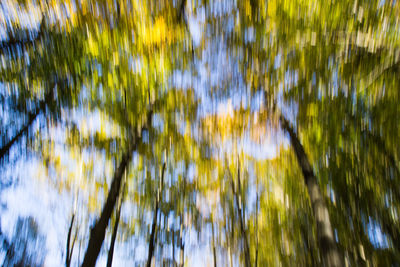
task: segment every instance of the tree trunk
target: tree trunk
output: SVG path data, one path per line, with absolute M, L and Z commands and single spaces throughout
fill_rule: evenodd
M 90 267 L 95 266 L 103 241 L 104 241 L 106 229 L 108 225 L 109 220 L 113 211 L 118 197 L 120 193 L 121 182 L 123 174 L 130 160 L 133 148 L 130 148 L 123 156 L 120 164 L 116 170 L 114 176 L 107 199 L 102 211 L 101 215 L 99 219 L 91 230 L 89 242 L 83 262 L 82 267 Z
M 71 250 L 70 246 L 72 230 L 75 214 L 73 214 L 71 220 L 68 232 L 66 248 L 66 267 L 69 267 L 70 265 L 71 260 L 72 256 L 72 252 L 73 248 Z M 73 243 L 74 245 L 74 242 Z
M 173 225 L 172 228 L 172 258 L 173 266 L 176 266 L 175 261 L 175 231 Z
M 343 266 L 343 261 L 336 244 L 330 220 L 328 209 L 324 200 L 324 198 L 320 190 L 318 183 L 303 147 L 300 142 L 296 134 L 289 123 L 286 118 L 281 115 L 280 118 L 280 122 L 283 129 L 289 134 L 292 146 L 295 152 L 296 156 L 304 177 L 311 203 L 312 208 L 316 222 L 318 243 L 320 248 L 323 264 L 328 267 L 335 266 Z
M 212 216 L 211 218 L 212 234 L 212 243 L 213 255 L 214 263 L 214 267 L 217 267 L 217 261 L 216 252 L 215 241 L 214 224 Z
M 180 244 L 181 253 L 180 257 L 181 255 L 181 261 L 180 259 L 181 263 L 181 267 L 184 267 L 184 248 L 183 237 L 181 237 Z
M 148 254 L 148 258 L 146 266 L 149 267 L 151 266 L 151 262 L 154 252 L 155 245 L 156 241 L 156 230 L 158 213 L 159 209 L 159 205 L 163 189 L 163 181 L 166 164 L 164 163 L 162 167 L 162 169 L 160 187 L 159 187 L 156 201 L 155 210 L 153 215 L 153 219 L 151 232 L 149 244 Z
M 255 227 L 256 243 L 255 246 L 256 246 L 255 253 L 255 262 L 254 267 L 257 267 L 258 265 L 258 247 L 259 243 L 258 232 L 258 213 L 259 207 L 258 202 L 259 204 L 258 186 L 258 179 L 257 177 L 256 190 L 256 210 Z
M 179 216 L 180 220 L 179 235 L 179 239 L 180 255 L 180 259 L 181 267 L 185 266 L 184 265 L 184 251 L 183 232 L 183 221 L 184 209 L 183 209 Z M 186 195 L 186 177 L 184 177 L 183 180 L 183 189 L 182 200 L 183 206 L 185 205 Z M 187 166 L 186 167 L 187 169 Z
M 229 255 L 230 265 L 228 266 L 233 267 L 233 255 L 232 246 L 234 239 L 234 216 L 229 216 L 231 221 L 230 222 L 230 228 L 229 230 L 230 236 L 231 237 L 227 236 L 228 244 Z
M 123 202 L 126 184 L 126 181 L 125 181 L 122 192 L 121 201 L 120 199 L 120 204 L 119 204 L 116 216 L 116 220 L 114 225 L 112 235 L 110 247 L 108 253 L 107 263 L 107 267 L 112 267 L 112 263 L 114 250 L 117 232 L 120 218 L 121 207 Z
M 141 140 L 141 134 L 140 134 L 133 137 L 132 138 L 131 144 L 125 154 L 123 154 L 121 162 L 114 174 L 114 177 L 107 198 L 106 202 L 103 207 L 100 217 L 94 226 L 91 230 L 90 238 L 88 244 L 87 248 L 82 265 L 82 267 L 90 267 L 95 266 L 103 241 L 104 241 L 106 229 L 107 227 L 116 203 L 117 199 L 120 194 L 121 185 L 122 179 L 123 174 L 131 158 L 132 153 L 136 148 L 136 147 Z M 150 127 L 153 111 L 153 104 L 150 104 L 150 110 L 148 111 L 146 121 L 142 127 L 142 131 Z
M 181 252 L 180 257 L 181 257 L 180 261 L 181 263 L 181 267 L 184 267 L 184 248 L 183 235 L 182 231 L 183 233 L 183 216 L 181 213 L 180 224 L 180 248 Z
M 241 234 L 244 244 L 245 262 L 245 266 L 247 267 L 251 267 L 250 254 L 249 250 L 249 246 L 246 233 L 245 224 L 243 220 L 243 214 L 239 197 L 241 194 L 240 172 L 240 167 L 238 167 L 238 175 L 237 177 L 238 189 L 236 192 L 233 177 L 230 173 L 231 179 L 231 184 L 233 193 L 235 196 L 236 201 L 236 205 L 238 209 Z

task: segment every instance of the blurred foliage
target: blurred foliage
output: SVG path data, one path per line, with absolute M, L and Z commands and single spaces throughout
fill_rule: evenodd
M 153 223 L 156 231 L 154 265 L 195 264 L 194 248 L 204 255 L 205 263 L 227 266 L 240 265 L 276 266 L 320 266 L 323 258 L 317 235 L 318 229 L 301 167 L 279 119 L 284 115 L 294 127 L 294 131 L 305 151 L 326 204 L 338 248 L 346 266 L 397 266 L 400 262 L 400 142 L 399 80 L 400 40 L 399 23 L 400 3 L 396 1 L 247 0 L 243 1 L 64 0 L 30 1 L 5 1 L 0 4 L 0 119 L 1 171 L 19 159 L 39 158 L 38 174 L 61 194 L 68 191 L 75 205 L 68 213 L 78 215 L 74 227 L 79 245 L 72 256 L 72 263 L 80 264 L 88 242 L 89 229 L 101 213 L 117 169 L 126 151 L 133 150 L 132 158 L 124 172 L 126 188 L 118 230 L 117 249 L 126 244 L 131 253 L 127 260 L 144 266 L 147 256 L 135 252 L 142 246 L 150 246 Z M 101 253 L 106 255 L 112 230 L 110 227 Z M 24 237 L 35 241 L 39 235 L 35 232 Z M 162 164 L 166 164 L 165 178 L 161 181 Z M 114 214 L 108 223 L 112 227 L 116 220 Z M 7 256 L 4 264 L 15 261 Z M 63 227 L 68 230 L 69 217 Z

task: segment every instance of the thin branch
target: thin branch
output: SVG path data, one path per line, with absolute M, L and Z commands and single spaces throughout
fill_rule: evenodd
M 396 54 L 394 56 L 394 60 L 392 54 L 387 57 L 384 62 L 384 63 L 377 66 L 368 74 L 361 80 L 361 84 L 364 87 L 360 90 L 363 91 L 370 87 L 374 82 L 382 76 L 384 72 L 391 68 L 399 63 L 400 59 L 400 52 L 396 50 Z

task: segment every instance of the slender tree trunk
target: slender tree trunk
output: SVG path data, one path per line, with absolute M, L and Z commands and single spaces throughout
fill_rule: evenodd
M 132 149 L 129 149 L 122 157 L 120 164 L 116 170 L 114 176 L 107 199 L 102 211 L 101 215 L 99 219 L 91 230 L 89 242 L 83 262 L 82 267 L 90 267 L 95 266 L 103 241 L 104 241 L 106 229 L 108 225 L 109 220 L 113 211 L 118 197 L 120 193 L 121 182 L 123 174 L 130 160 L 132 152 Z
M 173 266 L 176 266 L 175 261 L 175 231 L 172 225 L 172 258 Z
M 113 256 L 115 244 L 118 227 L 120 215 L 120 208 L 119 206 L 118 210 L 115 223 L 113 229 L 112 237 L 110 247 L 108 252 L 107 263 L 107 267 L 111 267 L 112 266 Z
M 66 248 L 66 267 L 69 267 L 70 265 L 71 260 L 72 256 L 72 252 L 73 248 L 70 248 L 71 237 L 73 225 L 74 219 L 75 218 L 75 214 L 73 214 L 71 220 L 68 232 Z
M 181 237 L 180 245 L 181 253 L 181 258 L 180 263 L 181 261 L 181 267 L 184 267 L 184 247 L 183 238 Z
M 107 197 L 106 202 L 103 207 L 100 217 L 94 226 L 91 230 L 90 237 L 87 248 L 82 265 L 82 267 L 90 267 L 95 266 L 103 241 L 104 241 L 106 229 L 107 227 L 116 203 L 117 199 L 120 194 L 122 178 L 124 172 L 131 158 L 132 153 L 136 148 L 136 147 L 141 140 L 141 134 L 140 134 L 133 137 L 130 145 L 128 149 L 122 157 L 120 164 L 116 170 L 114 174 L 113 180 Z M 142 129 L 147 129 L 150 127 L 153 111 L 152 112 L 153 104 L 150 104 L 150 109 L 147 114 L 147 117 Z
M 255 225 L 256 245 L 255 258 L 255 262 L 254 267 L 257 267 L 258 265 L 258 247 L 259 243 L 258 232 L 258 213 L 259 207 L 258 202 L 259 204 L 258 186 L 258 179 L 257 177 L 256 194 L 256 212 Z
M 155 244 L 157 240 L 156 239 L 156 234 L 157 220 L 159 208 L 159 204 L 160 202 L 163 189 L 163 181 L 166 164 L 164 163 L 162 167 L 160 186 L 158 190 L 156 202 L 155 209 L 153 216 L 153 219 L 151 231 L 149 245 L 148 254 L 148 258 L 146 266 L 149 267 L 151 266 L 151 262 L 154 252 Z
M 329 267 L 336 266 L 343 266 L 343 261 L 336 244 L 330 220 L 328 209 L 324 200 L 324 198 L 320 190 L 318 183 L 303 147 L 300 142 L 296 134 L 293 130 L 286 118 L 281 115 L 280 118 L 280 122 L 283 129 L 289 134 L 292 146 L 295 152 L 296 156 L 304 177 L 305 182 L 311 202 L 311 204 L 316 222 L 317 230 L 317 236 L 323 262 L 324 265 Z
M 124 197 L 125 189 L 126 185 L 126 181 L 125 180 L 122 192 L 122 194 L 119 206 L 118 207 L 116 215 L 116 220 L 113 229 L 110 247 L 108 253 L 107 263 L 107 267 L 112 267 L 112 263 L 114 250 L 117 232 L 120 218 L 120 214 L 123 201 Z
M 230 267 L 233 267 L 233 257 L 232 246 L 234 238 L 234 228 L 233 230 L 234 224 L 234 216 L 232 215 L 233 216 L 229 216 L 231 221 L 230 223 L 230 227 L 229 231 L 230 235 L 230 240 L 228 235 L 228 237 L 227 237 L 229 241 L 228 246 L 230 263 Z
M 213 218 L 211 217 L 212 234 L 212 245 L 213 253 L 214 267 L 217 267 L 217 261 L 216 252 L 215 241 L 214 224 Z
M 236 205 L 238 209 L 241 234 L 244 243 L 245 263 L 246 267 L 251 267 L 250 254 L 249 250 L 249 246 L 246 233 L 245 224 L 243 220 L 243 214 L 239 197 L 241 194 L 240 172 L 240 165 L 238 168 L 237 184 L 238 182 L 238 189 L 236 192 L 233 177 L 230 173 L 231 179 L 231 184 L 233 193 L 235 196 L 236 201 Z
M 185 266 L 184 265 L 184 251 L 183 232 L 183 221 L 184 209 L 183 209 L 181 214 L 180 215 L 180 219 L 179 238 L 180 255 L 180 259 L 181 267 Z M 183 180 L 183 188 L 182 201 L 183 205 L 185 205 L 186 195 L 186 177 L 184 177 Z
M 181 252 L 180 257 L 181 257 L 180 261 L 181 263 L 181 267 L 184 267 L 184 248 L 183 235 L 182 231 L 183 233 L 183 220 L 182 216 L 183 216 L 181 213 L 180 224 L 180 248 Z

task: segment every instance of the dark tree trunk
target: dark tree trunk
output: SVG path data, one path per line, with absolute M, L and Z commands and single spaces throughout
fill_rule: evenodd
M 324 198 L 320 190 L 318 183 L 303 147 L 295 132 L 293 130 L 286 118 L 281 115 L 280 118 L 280 122 L 283 129 L 289 134 L 292 146 L 295 152 L 296 156 L 304 177 L 311 203 L 312 208 L 316 222 L 318 243 L 320 248 L 323 264 L 328 267 L 335 266 L 343 266 L 343 261 L 336 244 L 330 220 L 328 209 L 324 200 Z
M 233 194 L 235 195 L 236 205 L 238 209 L 241 234 L 244 244 L 245 262 L 245 266 L 247 267 L 251 267 L 250 254 L 246 231 L 245 227 L 245 223 L 243 220 L 243 214 L 240 201 L 239 199 L 239 195 L 241 195 L 241 191 L 240 172 L 240 167 L 238 167 L 238 175 L 237 177 L 238 189 L 236 192 L 233 177 L 230 173 L 231 179 L 231 183 Z
M 214 263 L 214 267 L 217 267 L 217 261 L 216 252 L 215 241 L 214 224 L 212 216 L 211 218 L 212 234 L 212 243 L 213 255 Z
M 112 267 L 112 263 L 114 250 L 117 232 L 120 218 L 121 207 L 123 202 L 124 196 L 125 191 L 126 181 L 125 181 L 122 192 L 121 201 L 120 199 L 120 204 L 119 204 L 116 216 L 116 220 L 114 225 L 112 235 L 110 247 L 108 253 L 107 263 L 107 267 Z
M 75 214 L 73 214 L 71 220 L 68 232 L 66 248 L 66 267 L 69 267 L 70 265 L 71 260 L 72 256 L 73 246 L 72 249 L 70 244 L 71 242 L 71 238 L 73 225 Z M 74 246 L 74 241 L 73 244 Z
M 151 266 L 151 262 L 154 252 L 155 245 L 156 241 L 156 232 L 157 220 L 159 208 L 159 204 L 160 202 L 163 189 L 163 181 L 166 164 L 164 163 L 162 167 L 161 180 L 160 186 L 158 190 L 158 193 L 156 201 L 155 210 L 153 215 L 153 219 L 149 244 L 148 254 L 148 258 L 146 266 L 149 267 Z
M 183 233 L 183 217 L 184 211 L 183 209 L 179 216 L 180 220 L 179 237 L 180 258 L 181 267 L 185 266 L 184 265 L 184 243 L 183 238 L 184 240 Z M 184 177 L 183 182 L 183 187 L 182 202 L 184 205 L 186 198 L 186 177 Z
M 179 8 L 178 15 L 177 19 L 179 23 L 182 18 L 183 18 L 185 23 L 186 23 L 185 14 L 185 12 L 186 0 L 181 0 L 180 6 Z M 186 26 L 188 26 L 187 24 Z
M 173 227 L 172 228 L 172 258 L 173 266 L 176 266 L 175 257 L 175 231 Z
M 181 267 L 184 267 L 184 246 L 183 237 L 181 237 L 180 242 L 181 258 L 180 263 L 181 261 Z
M 110 189 L 106 202 L 104 206 L 100 217 L 94 226 L 91 230 L 89 242 L 83 262 L 82 267 L 90 267 L 95 266 L 99 253 L 105 237 L 106 228 L 107 228 L 109 220 L 114 209 L 117 199 L 120 194 L 120 190 L 123 174 L 130 160 L 132 152 L 132 149 L 129 149 L 122 157 L 121 163 L 115 171 L 113 180 Z
M 256 241 L 255 247 L 256 245 L 255 254 L 255 262 L 254 267 L 257 267 L 258 265 L 258 247 L 259 243 L 258 236 L 258 212 L 259 208 L 258 203 L 259 203 L 258 186 L 258 180 L 257 178 L 256 195 L 256 213 L 255 224 L 255 228 L 256 234 L 255 232 L 256 238 L 255 237 Z
M 131 144 L 128 149 L 128 151 L 123 154 L 120 164 L 116 170 L 114 174 L 113 180 L 107 197 L 106 202 L 103 207 L 100 217 L 94 226 L 91 230 L 90 237 L 87 248 L 82 265 L 82 267 L 90 267 L 95 266 L 103 241 L 104 241 L 106 229 L 107 227 L 116 203 L 117 199 L 120 194 L 122 178 L 124 172 L 131 158 L 132 152 L 134 151 L 141 140 L 141 134 L 132 137 Z M 150 109 L 147 114 L 147 118 L 142 127 L 142 131 L 145 129 L 149 129 L 152 117 L 153 111 L 153 104 L 150 104 Z
M 179 240 L 180 244 L 180 259 L 181 267 L 185 266 L 184 265 L 184 245 L 185 247 L 183 240 L 183 216 L 181 213 L 180 218 L 180 242 Z

